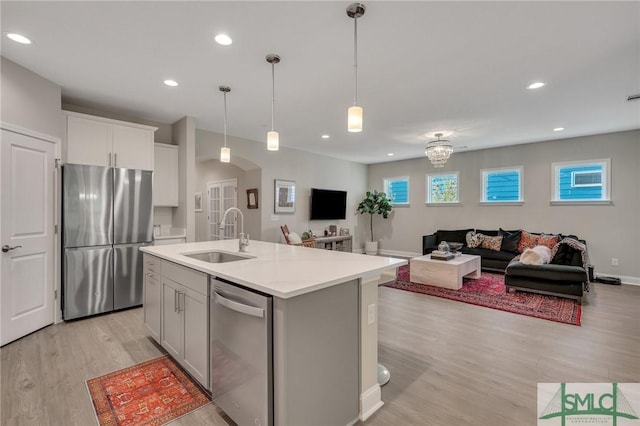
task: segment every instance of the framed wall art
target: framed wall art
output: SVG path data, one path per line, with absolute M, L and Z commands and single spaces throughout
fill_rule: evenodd
M 274 213 L 295 213 L 295 181 L 275 179 L 274 208 Z
M 252 189 L 248 189 L 246 190 L 247 196 L 247 209 L 258 209 L 258 191 L 257 187 Z

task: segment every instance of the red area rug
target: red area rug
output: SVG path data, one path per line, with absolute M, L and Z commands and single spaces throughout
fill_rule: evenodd
M 581 312 L 581 307 L 575 300 L 566 298 L 531 293 L 519 292 L 506 293 L 504 282 L 504 276 L 499 274 L 483 272 L 480 279 L 472 279 L 464 278 L 463 287 L 459 290 L 454 290 L 410 282 L 409 265 L 399 268 L 396 281 L 385 286 L 449 299 L 509 312 L 564 323 L 580 326 Z
M 86 381 L 100 425 L 105 426 L 156 426 L 165 424 L 210 402 L 209 398 L 173 361 L 170 356 L 166 355 Z

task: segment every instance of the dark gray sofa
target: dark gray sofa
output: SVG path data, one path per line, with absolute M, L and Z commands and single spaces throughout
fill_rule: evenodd
M 457 230 L 439 230 L 432 234 L 423 236 L 423 256 L 436 249 L 442 241 L 463 243 L 461 253 L 481 256 L 481 269 L 505 274 L 505 281 L 506 291 L 515 290 L 540 293 L 576 299 L 580 304 L 585 290 L 588 290 L 588 268 L 585 264 L 581 251 L 573 248 L 574 244 L 562 243 L 563 238 L 571 238 L 583 243 L 586 251 L 586 242 L 574 236 L 558 236 L 560 242 L 556 253 L 550 263 L 539 265 L 530 265 L 521 263 L 518 259 L 518 251 L 519 231 L 489 230 L 475 230 L 476 232 L 491 236 L 504 235 L 501 250 L 497 251 L 480 248 L 471 248 L 467 246 L 466 239 L 467 232 L 474 230 L 470 228 Z

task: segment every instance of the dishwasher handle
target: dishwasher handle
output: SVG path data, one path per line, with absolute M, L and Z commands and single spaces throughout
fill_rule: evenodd
M 237 312 L 248 315 L 260 318 L 265 318 L 264 309 L 251 306 L 240 303 L 227 298 L 222 295 L 216 291 L 214 291 L 215 295 L 215 301 L 219 304 Z

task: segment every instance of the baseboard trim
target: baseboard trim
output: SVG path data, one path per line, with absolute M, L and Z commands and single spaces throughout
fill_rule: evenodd
M 364 392 L 360 396 L 360 420 L 364 422 L 380 408 L 384 405 L 383 401 L 381 399 L 381 389 L 379 384 L 376 384 Z

